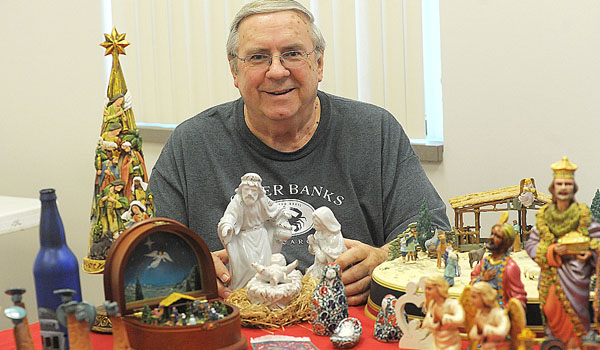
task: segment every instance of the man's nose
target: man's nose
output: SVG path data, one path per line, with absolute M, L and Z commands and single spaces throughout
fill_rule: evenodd
M 284 67 L 282 62 L 283 58 L 276 56 L 271 58 L 271 63 L 268 69 L 267 73 L 267 77 L 272 78 L 277 78 L 289 76 L 290 72 L 287 68 Z

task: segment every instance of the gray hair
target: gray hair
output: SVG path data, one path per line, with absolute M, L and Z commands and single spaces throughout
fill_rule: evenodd
M 309 22 L 311 39 L 313 43 L 315 51 L 315 56 L 318 62 L 325 48 L 326 43 L 320 30 L 314 22 L 314 17 L 311 12 L 298 2 L 294 0 L 257 0 L 243 6 L 238 12 L 234 18 L 230 27 L 230 31 L 226 46 L 226 49 L 228 57 L 237 57 L 237 51 L 239 47 L 239 40 L 238 29 L 241 22 L 246 18 L 255 14 L 270 13 L 291 10 L 296 11 L 304 15 Z M 234 71 L 237 72 L 237 60 L 231 60 L 230 63 Z

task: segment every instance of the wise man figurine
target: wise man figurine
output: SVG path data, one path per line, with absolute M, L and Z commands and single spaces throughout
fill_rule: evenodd
M 552 196 L 552 202 L 542 207 L 536 216 L 537 222 L 525 246 L 527 253 L 541 267 L 539 287 L 540 306 L 544 316 L 547 336 L 558 338 L 566 344 L 574 337 L 580 347 L 582 338 L 590 329 L 589 298 L 589 286 L 599 246 L 600 226 L 591 220 L 589 208 L 585 204 L 575 201 L 574 196 L 578 189 L 574 176 L 577 166 L 569 161 L 566 156 L 560 161 L 551 165 L 554 177 L 549 189 Z

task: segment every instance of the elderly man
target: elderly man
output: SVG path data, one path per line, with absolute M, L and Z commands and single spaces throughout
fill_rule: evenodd
M 234 84 L 240 91 L 241 99 L 211 108 L 180 124 L 165 146 L 153 170 L 149 185 L 155 196 L 157 216 L 165 216 L 180 221 L 201 235 L 214 252 L 217 274 L 222 282 L 229 282 L 229 274 L 224 264 L 229 262 L 215 231 L 215 224 L 221 216 L 241 175 L 250 171 L 261 175 L 266 193 L 274 201 L 284 203 L 297 213 L 290 219 L 294 224 L 294 235 L 284 246 L 282 252 L 290 262 L 298 258 L 301 271 L 313 262 L 308 250 L 307 235 L 313 231 L 310 219 L 315 208 L 329 206 L 341 224 L 348 250 L 336 260 L 344 270 L 342 276 L 350 304 L 357 304 L 367 300 L 371 271 L 387 257 L 385 245 L 406 229 L 409 223 L 417 220 L 420 203 L 425 199 L 431 209 L 432 224 L 445 229 L 450 229 L 443 202 L 426 176 L 408 138 L 393 116 L 381 108 L 331 95 L 317 90 L 322 78 L 325 42 L 310 12 L 294 0 L 260 0 L 245 5 L 234 18 L 227 44 L 227 53 Z M 219 283 L 219 292 L 224 297 L 229 290 Z
M 539 286 L 540 306 L 545 318 L 547 336 L 559 338 L 566 344 L 572 339 L 576 339 L 580 346 L 582 338 L 590 329 L 589 300 L 589 289 L 590 279 L 594 271 L 600 236 L 600 224 L 591 221 L 589 208 L 585 204 L 575 201 L 574 196 L 578 188 L 574 180 L 574 172 L 578 168 L 565 157 L 560 161 L 551 165 L 555 177 L 549 189 L 553 197 L 552 202 L 542 207 L 538 212 L 536 225 L 525 244 L 526 251 L 541 268 Z M 589 238 L 588 247 L 577 244 Z
M 526 292 L 520 277 L 521 275 L 520 269 L 516 262 L 511 258 L 509 250 L 513 244 L 515 237 L 514 227 L 506 222 L 509 214 L 505 212 L 499 222 L 493 226 L 486 247 L 489 250 L 490 254 L 482 259 L 480 263 L 476 265 L 471 274 L 471 284 L 482 281 L 490 283 L 493 288 L 497 291 L 497 298 L 500 306 L 504 307 L 510 298 L 515 298 L 520 301 L 524 309 L 526 309 Z

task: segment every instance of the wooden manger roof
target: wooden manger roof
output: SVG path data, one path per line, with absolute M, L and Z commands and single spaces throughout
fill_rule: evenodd
M 506 187 L 501 189 L 475 193 L 460 196 L 449 199 L 449 203 L 453 209 L 484 205 L 500 201 L 511 199 L 519 196 L 520 192 L 520 188 L 519 184 L 514 186 Z M 546 203 L 550 203 L 552 199 L 551 195 L 550 195 L 537 191 L 537 200 Z

